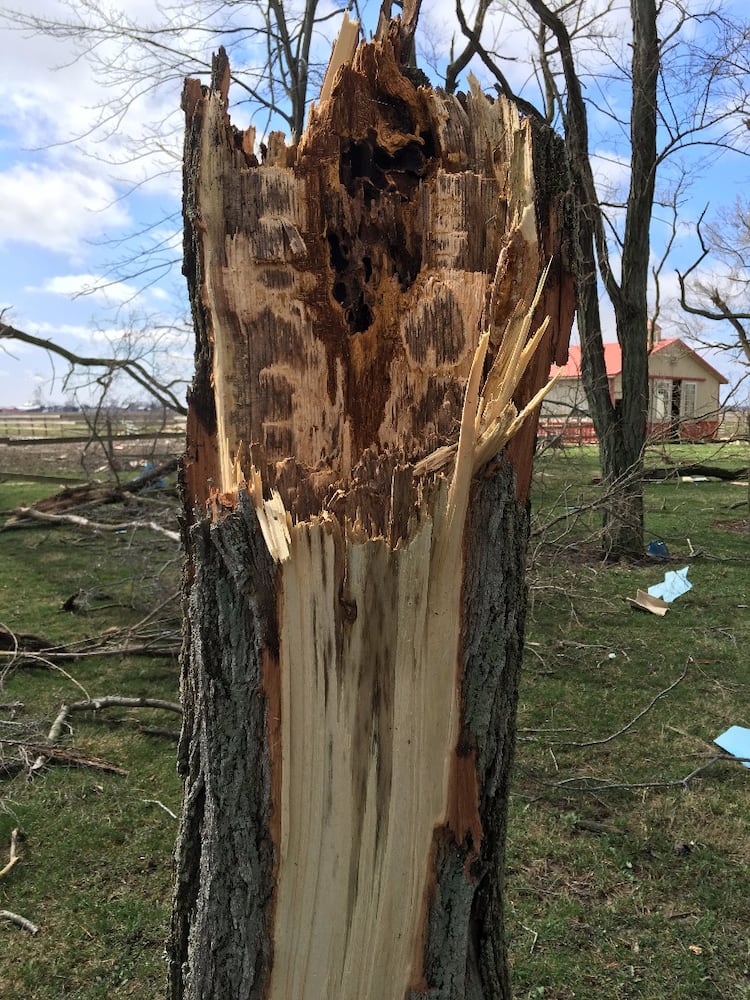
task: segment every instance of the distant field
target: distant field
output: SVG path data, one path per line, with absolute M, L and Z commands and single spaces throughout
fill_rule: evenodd
M 93 411 L 41 412 L 0 411 L 0 441 L 7 443 L 18 441 L 35 441 L 86 440 L 93 435 L 104 437 L 132 437 L 142 435 L 179 435 L 184 433 L 185 421 L 180 415 L 160 411 L 114 410 L 97 414 Z
M 166 421 L 161 413 L 121 411 L 107 414 L 94 427 L 90 426 L 90 415 L 78 413 L 16 413 L 0 411 L 0 480 L 53 481 L 61 483 L 79 479 L 109 479 L 121 473 L 137 474 L 147 463 L 157 466 L 181 454 L 184 446 L 185 422 L 177 415 L 169 414 Z

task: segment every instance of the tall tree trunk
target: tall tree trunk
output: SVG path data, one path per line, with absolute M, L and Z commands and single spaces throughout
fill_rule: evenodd
M 606 254 L 599 257 L 607 261 L 602 274 L 614 308 L 617 338 L 622 350 L 622 399 L 615 403 L 610 397 L 604 365 L 598 298 L 595 290 L 593 248 L 596 234 L 592 223 L 579 226 L 581 277 L 579 304 L 584 384 L 599 438 L 603 486 L 609 495 L 604 517 L 604 554 L 611 558 L 644 554 L 643 462 L 647 431 L 648 389 L 648 313 L 647 290 L 650 261 L 650 232 L 657 164 L 657 81 L 660 60 L 656 0 L 630 0 L 632 28 L 631 177 L 622 245 L 622 274 L 619 286 L 614 283 Z M 588 217 L 591 210 L 587 207 L 581 213 Z
M 188 448 L 183 474 L 190 562 L 186 582 L 187 621 L 182 683 L 185 717 L 179 762 L 185 781 L 169 952 L 171 1000 L 405 1000 L 509 997 L 502 910 L 505 827 L 526 600 L 524 568 L 537 393 L 552 362 L 564 360 L 575 301 L 568 269 L 568 179 L 559 141 L 547 130 L 520 120 L 512 105 L 473 93 L 460 99 L 413 85 L 402 72 L 393 32 L 343 64 L 295 148 L 273 135 L 259 165 L 252 133 L 234 130 L 227 115 L 228 66 L 223 52 L 215 61 L 212 88 L 186 83 L 185 260 L 197 336 L 197 370 L 188 415 Z
M 642 485 L 643 451 L 646 429 L 646 407 L 642 400 L 647 376 L 647 355 L 645 344 L 639 344 L 637 327 L 631 325 L 628 353 L 631 363 L 634 357 L 642 358 L 645 367 L 638 373 L 638 384 L 630 374 L 627 392 L 629 405 L 626 409 L 612 398 L 609 378 L 606 371 L 593 240 L 581 212 L 579 216 L 578 239 L 578 265 L 577 320 L 582 352 L 581 364 L 583 384 L 598 440 L 603 493 L 607 497 L 603 512 L 602 533 L 602 555 L 607 559 L 615 560 L 623 557 L 640 557 L 643 552 L 643 490 Z
M 650 231 L 657 163 L 657 85 L 660 57 L 656 0 L 630 0 L 632 28 L 631 176 L 622 241 L 622 274 L 619 284 L 613 272 L 607 241 L 604 215 L 596 192 L 589 145 L 587 112 L 569 33 L 561 16 L 551 10 L 544 0 L 526 0 L 531 8 L 556 38 L 567 87 L 564 127 L 576 209 L 576 253 L 578 320 L 582 351 L 582 377 L 599 442 L 601 467 L 608 500 L 603 523 L 603 554 L 610 558 L 643 555 L 643 452 L 646 441 L 648 394 L 648 318 L 647 289 L 650 249 Z M 622 350 L 622 400 L 612 400 L 605 365 L 597 285 L 597 265 L 601 281 L 614 309 L 617 338 Z

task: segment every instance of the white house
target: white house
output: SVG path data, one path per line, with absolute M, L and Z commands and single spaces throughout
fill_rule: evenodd
M 705 440 L 715 437 L 719 425 L 720 387 L 729 381 L 679 338 L 661 339 L 659 327 L 655 326 L 648 368 L 649 392 L 648 433 L 651 438 L 677 440 Z M 551 375 L 561 372 L 559 380 L 546 397 L 540 413 L 540 433 L 561 434 L 564 440 L 596 441 L 581 377 L 581 348 L 577 345 L 571 345 L 566 366 L 552 366 Z M 622 396 L 622 359 L 619 342 L 604 344 L 605 362 L 611 400 L 616 403 Z

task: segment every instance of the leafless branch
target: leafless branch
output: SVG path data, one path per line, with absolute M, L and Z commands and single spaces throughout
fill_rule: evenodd
M 79 355 L 51 339 L 38 337 L 27 333 L 5 323 L 0 323 L 0 341 L 15 341 L 39 348 L 64 359 L 73 367 L 95 369 L 111 373 L 118 372 L 126 375 L 143 388 L 164 407 L 185 416 L 188 410 L 180 401 L 169 385 L 158 382 L 138 360 L 133 358 L 101 357 Z
M 71 713 L 89 711 L 99 711 L 114 707 L 156 709 L 181 714 L 182 710 L 178 703 L 160 699 L 138 697 L 108 696 L 96 699 L 88 698 L 84 701 L 62 705 L 48 732 L 46 745 L 42 747 L 33 745 L 27 741 L 2 740 L 6 744 L 16 743 L 36 752 L 38 755 L 29 770 L 31 776 L 46 766 L 50 759 L 63 759 L 70 764 L 93 767 L 119 774 L 127 774 L 124 770 L 102 760 L 70 750 L 62 750 L 54 745 L 62 738 L 64 729 L 69 726 L 68 720 Z
M 741 349 L 746 360 L 750 363 L 750 331 L 746 325 L 750 318 L 749 312 L 732 308 L 725 297 L 716 285 L 710 286 L 702 282 L 695 282 L 695 288 L 713 306 L 713 310 L 704 305 L 697 305 L 688 301 L 688 279 L 710 255 L 711 249 L 701 228 L 707 210 L 705 207 L 696 224 L 696 231 L 701 245 L 701 253 L 684 272 L 676 271 L 680 289 L 680 304 L 685 312 L 713 322 L 727 322 L 735 333 L 738 345 Z
M 173 820 L 177 820 L 178 818 L 177 814 L 176 814 L 159 800 L 151 799 L 145 799 L 142 801 L 146 804 L 151 804 L 155 805 L 160 808 L 170 816 Z
M 746 763 L 750 762 L 750 758 L 738 757 L 729 754 L 723 753 L 710 756 L 705 762 L 693 769 L 683 777 L 675 779 L 658 779 L 649 781 L 637 782 L 619 781 L 591 775 L 580 775 L 551 782 L 542 782 L 545 786 L 558 788 L 563 790 L 596 794 L 606 791 L 615 790 L 638 791 L 648 789 L 687 788 L 691 781 L 719 762 L 727 762 Z

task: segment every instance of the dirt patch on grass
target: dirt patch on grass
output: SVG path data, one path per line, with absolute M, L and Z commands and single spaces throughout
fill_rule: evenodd
M 733 521 L 728 521 L 714 522 L 713 526 L 722 530 L 726 530 L 739 533 L 746 533 L 750 531 L 750 518 L 744 518 Z

